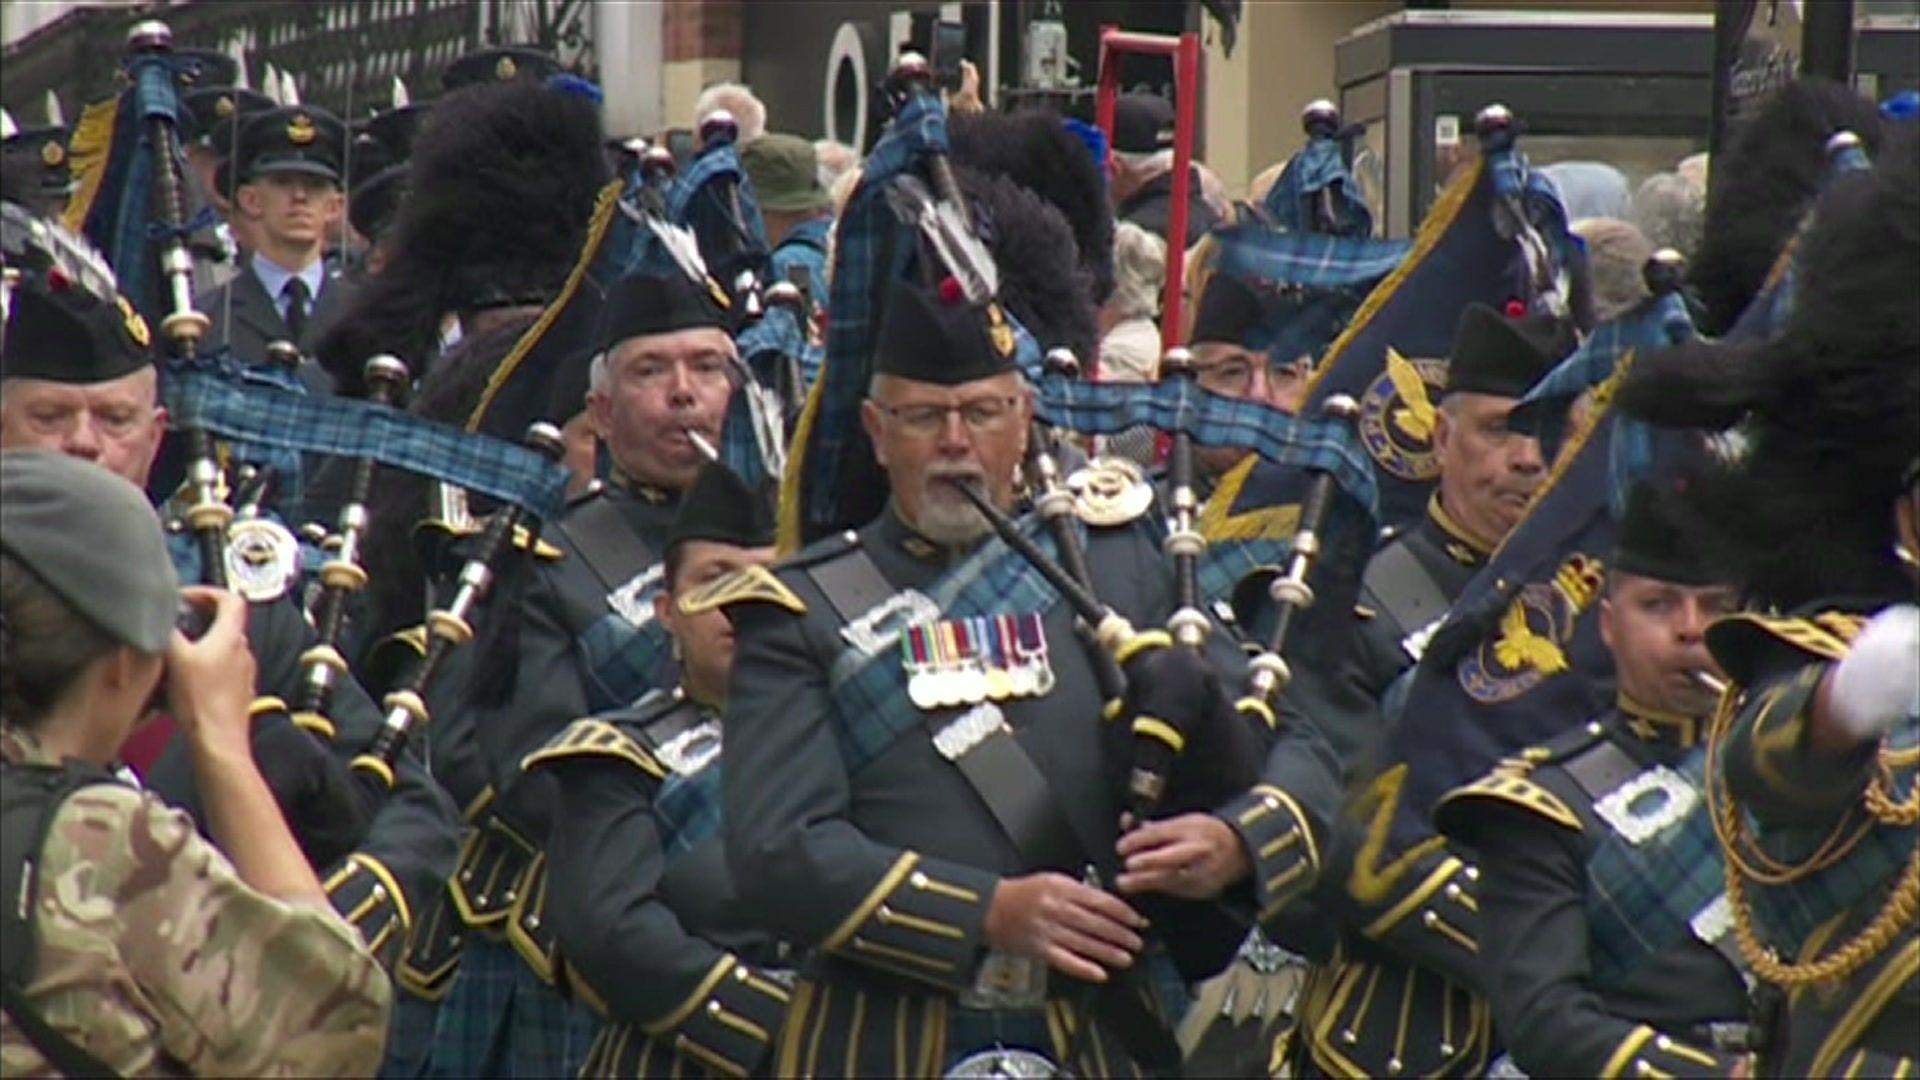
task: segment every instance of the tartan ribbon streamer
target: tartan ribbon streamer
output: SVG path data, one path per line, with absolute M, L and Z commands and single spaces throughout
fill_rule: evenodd
M 890 179 L 910 170 L 923 154 L 945 154 L 949 147 L 944 106 L 932 95 L 915 95 L 902 106 L 862 165 L 861 176 L 837 223 L 824 365 L 814 387 L 804 442 L 797 440 L 794 470 L 799 485 L 796 526 L 803 537 L 834 526 L 841 513 L 840 496 L 846 463 L 867 449 L 858 417 L 858 407 L 865 394 L 887 281 L 903 275 L 913 246 L 899 238 L 904 229 L 884 198 Z
M 1549 457 L 1556 452 L 1564 436 L 1566 418 L 1576 397 L 1610 378 L 1624 357 L 1685 343 L 1694 337 L 1695 331 L 1683 299 L 1675 292 L 1653 297 L 1626 314 L 1598 326 L 1573 353 L 1548 372 L 1519 402 L 1512 417 L 1517 425 L 1536 428 Z M 1609 496 L 1616 517 L 1624 513 L 1626 492 L 1634 480 L 1654 470 L 1658 435 L 1648 423 L 1616 412 L 1607 422 L 1611 424 Z
M 1182 430 L 1204 446 L 1233 446 L 1249 450 L 1276 464 L 1326 471 L 1355 503 L 1377 516 L 1377 489 L 1372 463 L 1348 427 L 1330 422 L 1295 417 L 1254 402 L 1213 395 L 1182 380 L 1166 380 L 1152 384 L 1087 383 L 1049 374 L 1038 380 L 1035 413 L 1050 425 L 1092 435 L 1114 434 L 1142 424 L 1165 431 Z
M 589 707 L 594 713 L 629 707 L 652 689 L 671 686 L 675 675 L 668 634 L 656 618 L 637 626 L 611 610 L 588 627 L 578 641 L 590 676 L 586 686 Z M 636 599 L 642 610 L 650 611 L 654 596 L 661 590 L 657 587 Z
M 1333 225 L 1330 235 L 1345 237 L 1365 237 L 1372 232 L 1372 216 L 1356 181 L 1347 165 L 1340 142 L 1336 138 L 1321 135 L 1310 138 L 1306 146 L 1292 156 L 1263 201 L 1263 207 L 1281 227 L 1295 233 L 1319 233 L 1323 224 Z M 1334 213 L 1333 222 L 1318 221 L 1312 205 L 1322 191 L 1329 191 Z
M 198 427 L 247 447 L 372 459 L 383 465 L 439 479 L 519 506 L 550 520 L 564 506 L 567 471 L 531 450 L 498 439 L 427 421 L 394 408 L 362 400 L 310 397 L 236 375 L 229 365 L 206 360 L 168 362 L 162 380 L 167 407 L 179 427 Z
M 694 159 L 686 170 L 675 177 L 666 194 L 666 208 L 668 219 L 676 224 L 692 226 L 701 209 L 696 203 L 715 181 L 730 180 L 735 184 L 739 207 L 743 218 L 738 224 L 764 248 L 765 226 L 749 182 L 741 166 L 736 148 L 731 142 L 704 148 Z
M 1297 232 L 1282 232 L 1242 223 L 1217 232 L 1216 270 L 1253 277 L 1277 284 L 1323 289 L 1371 285 L 1397 268 L 1412 247 L 1411 241 Z
M 716 832 L 721 824 L 721 760 L 716 754 L 712 761 L 691 775 L 676 772 L 663 781 L 654 801 L 654 810 L 666 856 L 669 860 L 693 848 Z
M 922 726 L 920 712 L 907 699 L 905 673 L 894 642 L 901 627 L 896 623 L 886 644 L 870 656 L 851 646 L 844 649 L 829 671 L 829 692 L 837 722 L 834 729 L 849 773 L 856 773 L 884 753 L 900 735 Z M 1060 598 L 1041 574 L 996 536 L 947 574 L 926 593 L 944 618 L 953 619 L 1010 611 L 1044 613 Z M 1029 514 L 1018 523 L 1024 533 L 1050 555 L 1056 554 L 1051 537 L 1037 514 Z

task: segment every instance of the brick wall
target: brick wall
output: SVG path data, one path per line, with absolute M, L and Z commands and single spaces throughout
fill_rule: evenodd
M 741 0 L 668 0 L 664 11 L 663 52 L 666 62 L 707 59 L 739 60 L 742 46 Z

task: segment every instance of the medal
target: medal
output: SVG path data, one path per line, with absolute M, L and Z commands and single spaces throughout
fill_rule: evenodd
M 1055 676 L 1051 668 L 1043 618 L 1040 613 L 1026 613 L 1019 616 L 1017 627 L 1018 641 L 1024 667 L 1032 674 L 1032 696 L 1044 696 L 1051 692 L 1055 684 Z
M 900 648 L 903 668 L 908 672 L 907 689 L 908 697 L 917 708 L 930 711 L 938 707 L 936 699 L 934 682 L 927 658 L 927 637 L 924 624 L 912 624 L 900 637 Z
M 969 621 L 949 621 L 947 625 L 954 645 L 957 704 L 976 705 L 987 699 L 987 681 L 981 654 L 981 643 L 975 638 Z
M 977 634 L 987 643 L 990 662 L 986 670 L 987 696 L 993 702 L 1001 702 L 1013 695 L 1014 687 L 1009 642 L 1002 623 L 1003 615 L 974 619 Z

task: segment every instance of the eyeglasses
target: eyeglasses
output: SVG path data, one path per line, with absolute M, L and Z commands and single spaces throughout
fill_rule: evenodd
M 975 399 L 957 404 L 918 404 L 895 406 L 875 403 L 880 410 L 909 434 L 924 438 L 938 434 L 944 428 L 948 413 L 958 413 L 967 428 L 977 434 L 990 434 L 1003 430 L 1016 415 L 1017 396 L 997 396 Z

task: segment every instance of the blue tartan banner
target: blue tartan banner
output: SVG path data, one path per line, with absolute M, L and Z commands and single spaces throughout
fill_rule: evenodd
M 667 192 L 666 209 L 669 221 L 694 229 L 697 234 L 705 227 L 708 215 L 724 215 L 728 220 L 719 224 L 725 228 L 739 227 L 760 251 L 766 250 L 766 230 L 750 182 L 741 165 L 736 148 L 730 141 L 703 148 L 685 171 L 676 176 Z M 734 200 L 740 216 L 734 219 L 734 208 L 721 201 L 716 185 L 733 185 Z
M 545 519 L 555 516 L 564 505 L 568 471 L 525 447 L 422 419 L 398 409 L 359 399 L 310 397 L 235 371 L 232 365 L 203 360 L 169 362 L 162 372 L 163 399 L 175 423 L 182 428 L 197 427 L 234 442 L 241 457 L 276 462 L 275 452 L 298 452 L 371 459 L 381 464 L 435 478 L 523 507 Z

